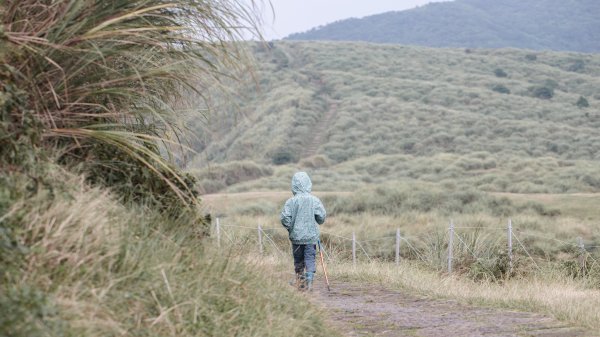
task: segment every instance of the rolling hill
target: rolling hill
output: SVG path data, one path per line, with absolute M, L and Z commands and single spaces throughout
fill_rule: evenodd
M 193 125 L 203 136 L 193 145 L 200 153 L 189 167 L 204 182 L 205 191 L 263 189 L 286 189 L 293 170 L 300 168 L 308 169 L 323 189 L 349 190 L 368 184 L 386 183 L 391 180 L 412 180 L 502 192 L 567 192 L 600 190 L 600 174 L 597 169 L 600 152 L 600 55 L 508 49 L 490 50 L 440 49 L 364 43 L 302 42 L 280 42 L 270 45 L 253 46 L 257 67 L 251 81 L 239 85 L 237 94 L 217 100 L 219 108 L 206 123 L 198 121 Z
M 600 52 L 600 2 L 593 0 L 524 0 L 458 0 L 453 2 L 435 3 L 405 11 L 389 12 L 358 19 L 354 18 L 339 21 L 304 32 L 290 35 L 287 39 L 294 40 L 325 40 L 358 41 L 439 47 L 500 48 L 510 47 L 543 50 L 567 50 L 585 52 Z

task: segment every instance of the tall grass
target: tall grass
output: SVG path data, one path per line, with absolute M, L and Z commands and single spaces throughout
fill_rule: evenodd
M 176 169 L 174 156 L 185 147 L 183 116 L 200 118 L 204 107 L 191 104 L 205 99 L 209 87 L 220 86 L 219 81 L 245 69 L 245 55 L 236 42 L 249 34 L 259 35 L 255 1 L 136 0 L 132 1 L 70 0 L 0 0 L 0 336 L 291 336 L 330 334 L 317 310 L 290 289 L 271 279 L 268 265 L 249 262 L 234 249 L 221 256 L 203 245 L 207 222 L 200 215 L 192 179 Z
M 274 336 L 335 335 L 325 324 L 320 312 L 279 278 L 271 277 L 276 271 L 267 260 L 250 258 L 234 247 L 218 252 L 202 241 L 201 228 L 182 224 L 173 224 L 174 220 L 144 206 L 125 207 L 110 193 L 103 189 L 86 186 L 83 177 L 72 175 L 58 167 L 51 176 L 64 187 L 52 200 L 45 195 L 17 198 L 0 220 L 1 225 L 16 221 L 24 225 L 19 231 L 22 245 L 30 247 L 14 254 L 22 254 L 24 259 L 5 261 L 6 247 L 2 246 L 2 285 L 0 289 L 0 334 L 14 337 L 60 336 Z
M 368 289 L 375 284 L 394 289 L 400 289 L 408 293 L 444 299 L 455 299 L 465 303 L 480 306 L 489 306 L 549 314 L 565 322 L 595 329 L 600 328 L 598 311 L 595 307 L 600 297 L 598 285 L 599 275 L 574 275 L 563 264 L 552 261 L 543 262 L 535 255 L 539 268 L 532 264 L 521 250 L 515 250 L 514 273 L 508 271 L 505 242 L 484 230 L 458 233 L 461 239 L 455 238 L 454 274 L 448 274 L 445 270 L 447 246 L 447 234 L 442 231 L 435 232 L 417 244 L 411 237 L 411 241 L 418 254 L 406 254 L 413 249 L 402 242 L 402 259 L 398 267 L 393 261 L 393 236 L 387 241 L 378 241 L 371 246 L 364 240 L 358 248 L 357 265 L 352 263 L 349 243 L 337 236 L 348 236 L 348 228 L 341 228 L 329 219 L 322 229 L 328 233 L 322 235 L 329 276 L 333 288 L 341 282 L 351 282 Z M 274 275 L 293 272 L 288 240 L 283 229 L 269 226 L 269 217 L 247 216 L 221 219 L 221 247 L 227 248 L 232 247 L 244 253 L 250 261 L 258 255 L 276 271 Z M 385 232 L 372 222 L 368 227 L 359 229 L 370 234 L 371 239 Z M 263 255 L 259 255 L 259 250 L 255 224 L 263 224 Z M 372 248 L 378 245 L 387 247 L 391 256 L 377 256 Z M 325 282 L 319 267 L 316 282 Z M 369 253 L 370 259 L 363 252 L 361 246 Z M 570 259 L 576 259 L 577 255 L 571 255 Z M 370 238 L 362 235 L 358 239 Z M 598 272 L 596 264 L 594 272 Z
M 24 0 L 20 1 L 3 1 L 0 5 L 3 49 L 0 76 L 7 99 L 3 100 L 7 108 L 3 120 L 11 137 L 2 139 L 2 147 L 8 147 L 21 134 L 37 134 L 33 147 L 58 148 L 56 155 L 60 161 L 86 167 L 88 176 L 112 185 L 120 174 L 128 175 L 136 165 L 147 169 L 139 175 L 150 175 L 162 180 L 181 198 L 188 202 L 194 199 L 187 183 L 173 165 L 173 151 L 184 147 L 182 113 L 192 111 L 198 116 L 204 109 L 186 104 L 189 96 L 205 96 L 208 86 L 213 86 L 224 76 L 231 76 L 235 70 L 243 67 L 244 54 L 235 42 L 251 34 L 257 36 L 260 19 L 256 14 L 255 3 L 232 0 L 220 1 L 168 1 L 156 0 L 116 1 L 87 0 L 67 1 Z M 105 158 L 116 155 L 117 161 Z

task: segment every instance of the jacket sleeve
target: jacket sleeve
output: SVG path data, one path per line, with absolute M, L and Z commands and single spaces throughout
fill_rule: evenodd
M 314 213 L 315 215 L 315 221 L 320 225 L 324 223 L 326 218 L 326 211 L 323 204 L 322 203 L 319 199 L 315 197 L 316 200 Z
M 287 200 L 284 206 L 280 215 L 280 220 L 282 225 L 289 231 L 291 230 L 292 224 L 292 214 L 291 199 Z

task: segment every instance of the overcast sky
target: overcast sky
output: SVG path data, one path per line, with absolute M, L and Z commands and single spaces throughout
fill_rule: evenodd
M 409 9 L 432 2 L 449 1 L 447 0 L 271 0 L 275 14 L 274 19 L 270 8 L 265 8 L 264 13 L 264 27 L 263 32 L 267 40 L 283 38 L 292 33 L 305 31 L 311 28 L 333 22 L 339 20 L 353 17 L 357 18 L 389 11 L 395 11 Z

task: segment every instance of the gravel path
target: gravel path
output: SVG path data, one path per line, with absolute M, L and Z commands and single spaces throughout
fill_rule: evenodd
M 456 336 L 460 337 L 483 336 L 497 337 L 502 336 L 568 337 L 583 336 L 587 337 L 600 336 L 599 334 L 568 326 L 550 317 L 539 314 L 469 306 L 450 300 L 429 299 L 406 294 L 376 286 L 360 286 L 348 283 L 332 283 L 332 291 L 328 292 L 320 280 L 316 280 L 315 290 L 310 296 L 330 314 L 330 320 L 345 336 L 418 336 L 429 337 Z

